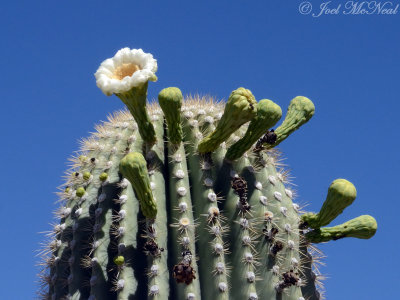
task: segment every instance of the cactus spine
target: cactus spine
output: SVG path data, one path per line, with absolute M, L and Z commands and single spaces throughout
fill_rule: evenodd
M 54 228 L 54 237 L 50 243 L 42 276 L 44 289 L 41 294 L 43 299 L 159 299 L 211 299 L 224 300 L 255 299 L 315 300 L 323 297 L 319 287 L 321 277 L 314 266 L 319 256 L 314 244 L 347 237 L 366 239 L 375 235 L 377 224 L 371 216 L 360 216 L 341 225 L 326 227 L 356 199 L 356 189 L 348 180 L 336 179 L 329 188 L 326 200 L 319 213 L 304 213 L 294 201 L 294 195 L 287 185 L 286 173 L 280 168 L 278 154 L 273 148 L 308 121 L 314 113 L 314 105 L 308 98 L 299 96 L 293 99 L 283 122 L 274 132 L 272 128 L 282 116 L 282 109 L 270 100 L 265 99 L 258 102 L 248 89 L 240 88 L 232 92 L 225 105 L 210 98 L 189 97 L 185 99 L 177 87 L 163 89 L 158 96 L 159 104 L 146 104 L 148 80 L 155 80 L 156 62 L 149 54 L 125 48 L 119 51 L 113 60 L 105 61 L 96 74 L 97 83 L 106 95 L 115 94 L 125 103 L 129 111 L 118 112 L 102 125 L 97 127 L 97 134 L 82 142 L 82 155 L 72 159 L 72 171 L 68 173 L 66 187 L 60 194 L 63 205 L 57 212 L 60 222 Z

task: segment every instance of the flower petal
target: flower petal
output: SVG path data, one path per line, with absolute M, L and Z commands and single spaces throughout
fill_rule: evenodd
M 104 94 L 109 95 L 126 92 L 133 88 L 141 85 L 150 80 L 152 81 L 156 81 L 158 76 L 154 75 L 158 68 L 156 59 L 154 59 L 152 54 L 146 53 L 141 49 L 135 49 L 123 48 L 118 51 L 113 58 L 109 58 L 102 62 L 95 74 L 96 82 L 97 86 L 102 90 Z M 138 69 L 129 75 L 130 70 Z

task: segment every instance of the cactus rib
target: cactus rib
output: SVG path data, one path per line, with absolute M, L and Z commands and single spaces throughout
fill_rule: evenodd
M 184 127 L 186 146 L 186 151 L 188 154 L 188 166 L 191 171 L 189 177 L 191 184 L 192 197 L 193 205 L 196 207 L 195 214 L 196 219 L 199 219 L 198 232 L 198 243 L 200 282 L 202 290 L 202 296 L 206 299 L 225 300 L 229 299 L 228 282 L 228 271 L 225 260 L 227 248 L 222 236 L 226 230 L 223 225 L 224 214 L 218 209 L 217 196 L 213 188 L 214 178 L 215 174 L 212 174 L 212 168 L 213 164 L 211 156 L 198 154 L 197 149 L 199 141 L 196 137 L 202 135 L 199 129 L 206 134 L 215 129 L 213 122 L 214 118 L 210 115 L 202 118 L 200 122 L 193 123 L 193 119 L 184 119 Z M 200 102 L 196 104 L 200 106 Z

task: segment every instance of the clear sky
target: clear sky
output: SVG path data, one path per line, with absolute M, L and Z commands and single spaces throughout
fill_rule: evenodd
M 226 99 L 232 89 L 242 86 L 251 90 L 257 99 L 268 98 L 279 104 L 285 112 L 291 99 L 298 95 L 308 96 L 315 104 L 316 112 L 312 120 L 280 146 L 295 179 L 300 203 L 309 203 L 309 210 L 317 211 L 325 198 L 329 183 L 336 178 L 346 178 L 354 183 L 358 191 L 358 198 L 334 223 L 339 223 L 363 214 L 374 215 L 378 222 L 378 232 L 372 240 L 345 239 L 323 245 L 327 266 L 321 270 L 329 277 L 325 282 L 328 300 L 354 300 L 393 299 L 400 281 L 399 240 L 396 233 L 399 229 L 399 136 L 400 11 L 393 15 L 365 15 L 345 14 L 345 0 L 333 0 L 329 6 L 333 15 L 318 15 L 321 0 L 310 0 L 314 10 L 307 14 L 308 6 L 302 6 L 303 15 L 298 11 L 302 0 L 224 1 L 52 1 L 3 1 L 0 8 L 1 119 L 1 175 L 0 227 L 1 245 L 0 300 L 33 299 L 36 288 L 35 253 L 44 237 L 37 232 L 49 230 L 56 199 L 56 187 L 60 186 L 67 159 L 78 147 L 79 138 L 88 136 L 95 123 L 105 119 L 107 114 L 124 106 L 117 97 L 105 97 L 96 86 L 93 74 L 102 60 L 112 56 L 121 47 L 142 48 L 156 57 L 159 67 L 157 83 L 150 83 L 149 96 L 153 99 L 163 87 L 179 86 L 184 94 L 195 93 L 207 94 Z

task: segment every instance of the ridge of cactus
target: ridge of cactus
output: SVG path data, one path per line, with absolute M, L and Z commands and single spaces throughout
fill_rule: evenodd
M 316 110 L 311 100 L 302 96 L 295 97 L 290 104 L 283 122 L 274 129 L 282 114 L 281 108 L 271 100 L 265 99 L 258 101 L 249 89 L 241 87 L 233 91 L 225 103 L 206 96 L 183 96 L 179 87 L 162 88 L 158 95 L 158 103 L 146 101 L 149 81 L 156 81 L 157 62 L 152 55 L 137 49 L 123 48 L 112 58 L 103 62 L 95 75 L 98 87 L 108 96 L 117 95 L 127 108 L 108 117 L 108 121 L 96 126 L 96 133 L 81 142 L 81 151 L 70 159 L 71 167 L 66 173 L 66 181 L 58 193 L 61 206 L 54 212 L 58 220 L 50 235 L 50 242 L 42 252 L 44 268 L 39 275 L 41 281 L 39 294 L 42 299 L 78 299 L 101 300 L 106 299 L 205 300 L 258 300 L 318 300 L 324 298 L 323 277 L 319 271 L 319 265 L 324 256 L 315 245 L 347 237 L 370 239 L 377 230 L 376 220 L 368 215 L 363 215 L 336 226 L 326 227 L 356 199 L 356 188 L 349 180 L 335 179 L 329 187 L 326 199 L 318 213 L 306 212 L 295 202 L 295 193 L 289 186 L 289 176 L 279 162 L 279 152 L 275 147 L 310 120 Z

